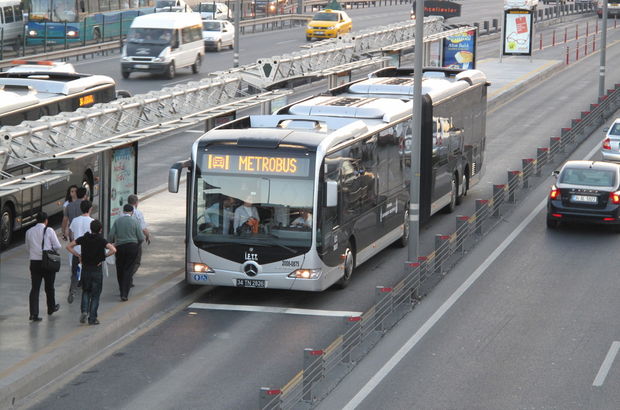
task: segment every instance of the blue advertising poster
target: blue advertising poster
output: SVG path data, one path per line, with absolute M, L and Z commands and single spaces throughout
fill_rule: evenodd
M 469 30 L 455 35 L 444 38 L 443 43 L 443 52 L 442 67 L 449 68 L 471 69 L 475 68 L 475 47 L 476 39 L 475 30 Z

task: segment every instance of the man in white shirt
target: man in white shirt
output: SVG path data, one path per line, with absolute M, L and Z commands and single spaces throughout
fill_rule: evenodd
M 55 297 L 54 284 L 56 273 L 42 269 L 42 260 L 43 250 L 60 249 L 61 245 L 56 233 L 53 229 L 47 229 L 48 221 L 48 215 L 44 212 L 40 212 L 36 218 L 37 224 L 31 228 L 26 232 L 25 241 L 29 255 L 31 278 L 31 289 L 29 297 L 29 307 L 30 315 L 29 320 L 36 322 L 43 320 L 39 316 L 39 297 L 41 282 L 45 281 L 44 289 L 45 289 L 48 312 L 48 316 L 59 310 L 60 305 L 55 303 Z
M 243 204 L 236 209 L 234 213 L 234 220 L 233 224 L 235 233 L 239 233 L 239 228 L 248 222 L 248 226 L 253 223 L 257 224 L 261 221 L 256 206 L 255 208 L 248 198 Z M 254 218 L 255 222 L 251 220 Z
M 69 241 L 73 241 L 83 236 L 85 233 L 90 232 L 90 223 L 94 220 L 90 215 L 92 208 L 92 203 L 88 200 L 82 200 L 79 205 L 82 213 L 80 216 L 73 218 L 69 226 Z M 79 287 L 78 267 L 79 263 L 79 258 L 74 255 L 73 254 L 71 264 L 71 272 L 69 293 L 66 301 L 70 304 L 73 302 L 78 285 Z M 81 254 L 81 248 L 79 245 L 75 247 L 75 251 L 79 254 Z

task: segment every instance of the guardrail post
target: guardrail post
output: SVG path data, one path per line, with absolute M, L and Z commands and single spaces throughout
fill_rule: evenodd
M 549 141 L 550 150 L 549 148 L 548 158 L 549 162 L 552 162 L 555 155 L 560 152 L 560 138 L 558 137 L 550 137 L 550 143 Z
M 544 147 L 538 147 L 537 150 L 536 172 L 535 176 L 539 177 L 542 175 L 541 172 L 542 168 L 546 165 L 547 161 L 548 148 Z
M 4 27 L 0 28 L 0 60 L 3 60 L 4 42 Z
M 506 189 L 506 184 L 494 184 L 492 188 L 492 216 L 495 218 L 499 218 L 501 215 L 501 210 L 500 208 L 503 203 Z
M 375 297 L 376 301 L 375 306 L 375 313 L 377 325 L 375 329 L 383 333 L 385 330 L 384 322 L 388 315 L 392 312 L 393 294 L 393 288 L 389 287 L 380 286 L 376 286 L 375 291 Z
M 486 21 L 486 19 L 483 23 L 483 27 L 485 31 L 486 34 L 487 32 L 487 35 L 490 31 L 489 25 L 489 21 Z
M 573 142 L 573 136 L 571 132 L 571 128 L 562 128 L 561 131 L 562 148 L 563 148 L 568 144 Z
M 523 184 L 523 188 L 529 188 L 529 178 L 532 173 L 532 169 L 534 165 L 534 159 L 529 158 L 527 159 L 522 159 L 522 166 Z
M 259 405 L 261 410 L 281 410 L 281 397 L 282 391 L 279 389 L 274 389 L 267 387 L 261 387 L 259 397 Z
M 521 171 L 516 170 L 512 170 L 507 172 L 508 188 L 508 197 L 507 202 L 511 204 L 516 203 L 516 196 L 515 194 L 519 184 L 519 178 L 522 174 Z
M 492 20 L 492 25 L 494 33 L 495 32 L 497 32 L 499 28 L 498 29 L 499 25 L 497 17 Z
M 450 235 L 435 234 L 435 239 L 434 264 L 434 273 L 443 273 L 443 260 L 447 253 L 443 254 L 445 248 L 446 250 L 449 246 Z
M 342 354 L 341 359 L 342 363 L 348 363 L 352 362 L 351 357 L 351 352 L 353 348 L 361 343 L 362 337 L 361 327 L 362 317 L 360 316 L 350 316 L 348 317 L 344 317 L 344 332 L 342 338 Z
M 418 260 L 420 263 L 420 283 L 424 282 L 428 276 L 428 257 L 426 256 L 420 256 L 419 255 Z
M 480 236 L 484 235 L 483 234 L 483 223 L 487 216 L 485 213 L 487 212 L 488 204 L 489 200 L 483 199 L 476 199 L 475 204 L 475 233 Z
M 469 232 L 469 216 L 457 215 L 456 218 L 456 232 L 455 230 L 456 237 L 456 241 L 455 252 L 458 252 L 462 254 L 465 253 L 464 242 L 468 236 Z
M 323 376 L 324 367 L 323 364 L 323 357 L 324 351 L 308 348 L 304 348 L 303 367 L 303 393 L 302 400 L 311 403 L 315 401 L 315 396 L 312 391 L 313 384 L 319 381 Z

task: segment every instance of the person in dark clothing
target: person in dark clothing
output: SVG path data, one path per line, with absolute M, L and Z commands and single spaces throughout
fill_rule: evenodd
M 109 236 L 110 240 L 114 243 L 117 248 L 116 262 L 117 278 L 119 286 L 121 301 L 127 301 L 129 292 L 131 285 L 132 275 L 135 270 L 138 255 L 139 245 L 145 238 L 140 224 L 136 219 L 132 217 L 134 209 L 132 205 L 126 204 L 123 208 L 123 215 L 117 218 L 114 222 L 110 231 Z
M 101 222 L 97 220 L 93 220 L 90 224 L 90 231 L 69 243 L 66 248 L 70 253 L 77 257 L 82 266 L 81 276 L 82 286 L 81 312 L 80 323 L 85 323 L 87 318 L 90 325 L 98 325 L 97 313 L 102 286 L 103 277 L 102 266 L 106 257 L 113 255 L 117 250 L 114 246 L 101 236 L 102 228 Z M 75 250 L 75 246 L 81 246 L 81 254 Z

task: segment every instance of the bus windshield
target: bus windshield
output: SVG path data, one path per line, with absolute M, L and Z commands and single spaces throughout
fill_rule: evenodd
M 153 44 L 161 44 L 159 45 L 171 44 L 173 34 L 171 29 L 145 28 L 131 28 L 127 37 L 127 41 L 132 43 Z
M 313 183 L 309 158 L 287 158 L 296 161 L 303 177 L 292 177 L 281 172 L 260 175 L 260 171 L 242 175 L 216 172 L 200 172 L 209 168 L 206 159 L 202 167 L 197 167 L 194 203 L 193 238 L 195 245 L 206 250 L 214 246 L 238 245 L 263 246 L 275 246 L 293 253 L 302 248 L 311 248 L 313 219 L 312 215 L 313 197 Z
M 75 22 L 77 18 L 76 0 L 30 0 L 29 3 L 30 10 L 28 19 L 33 20 L 55 22 Z

